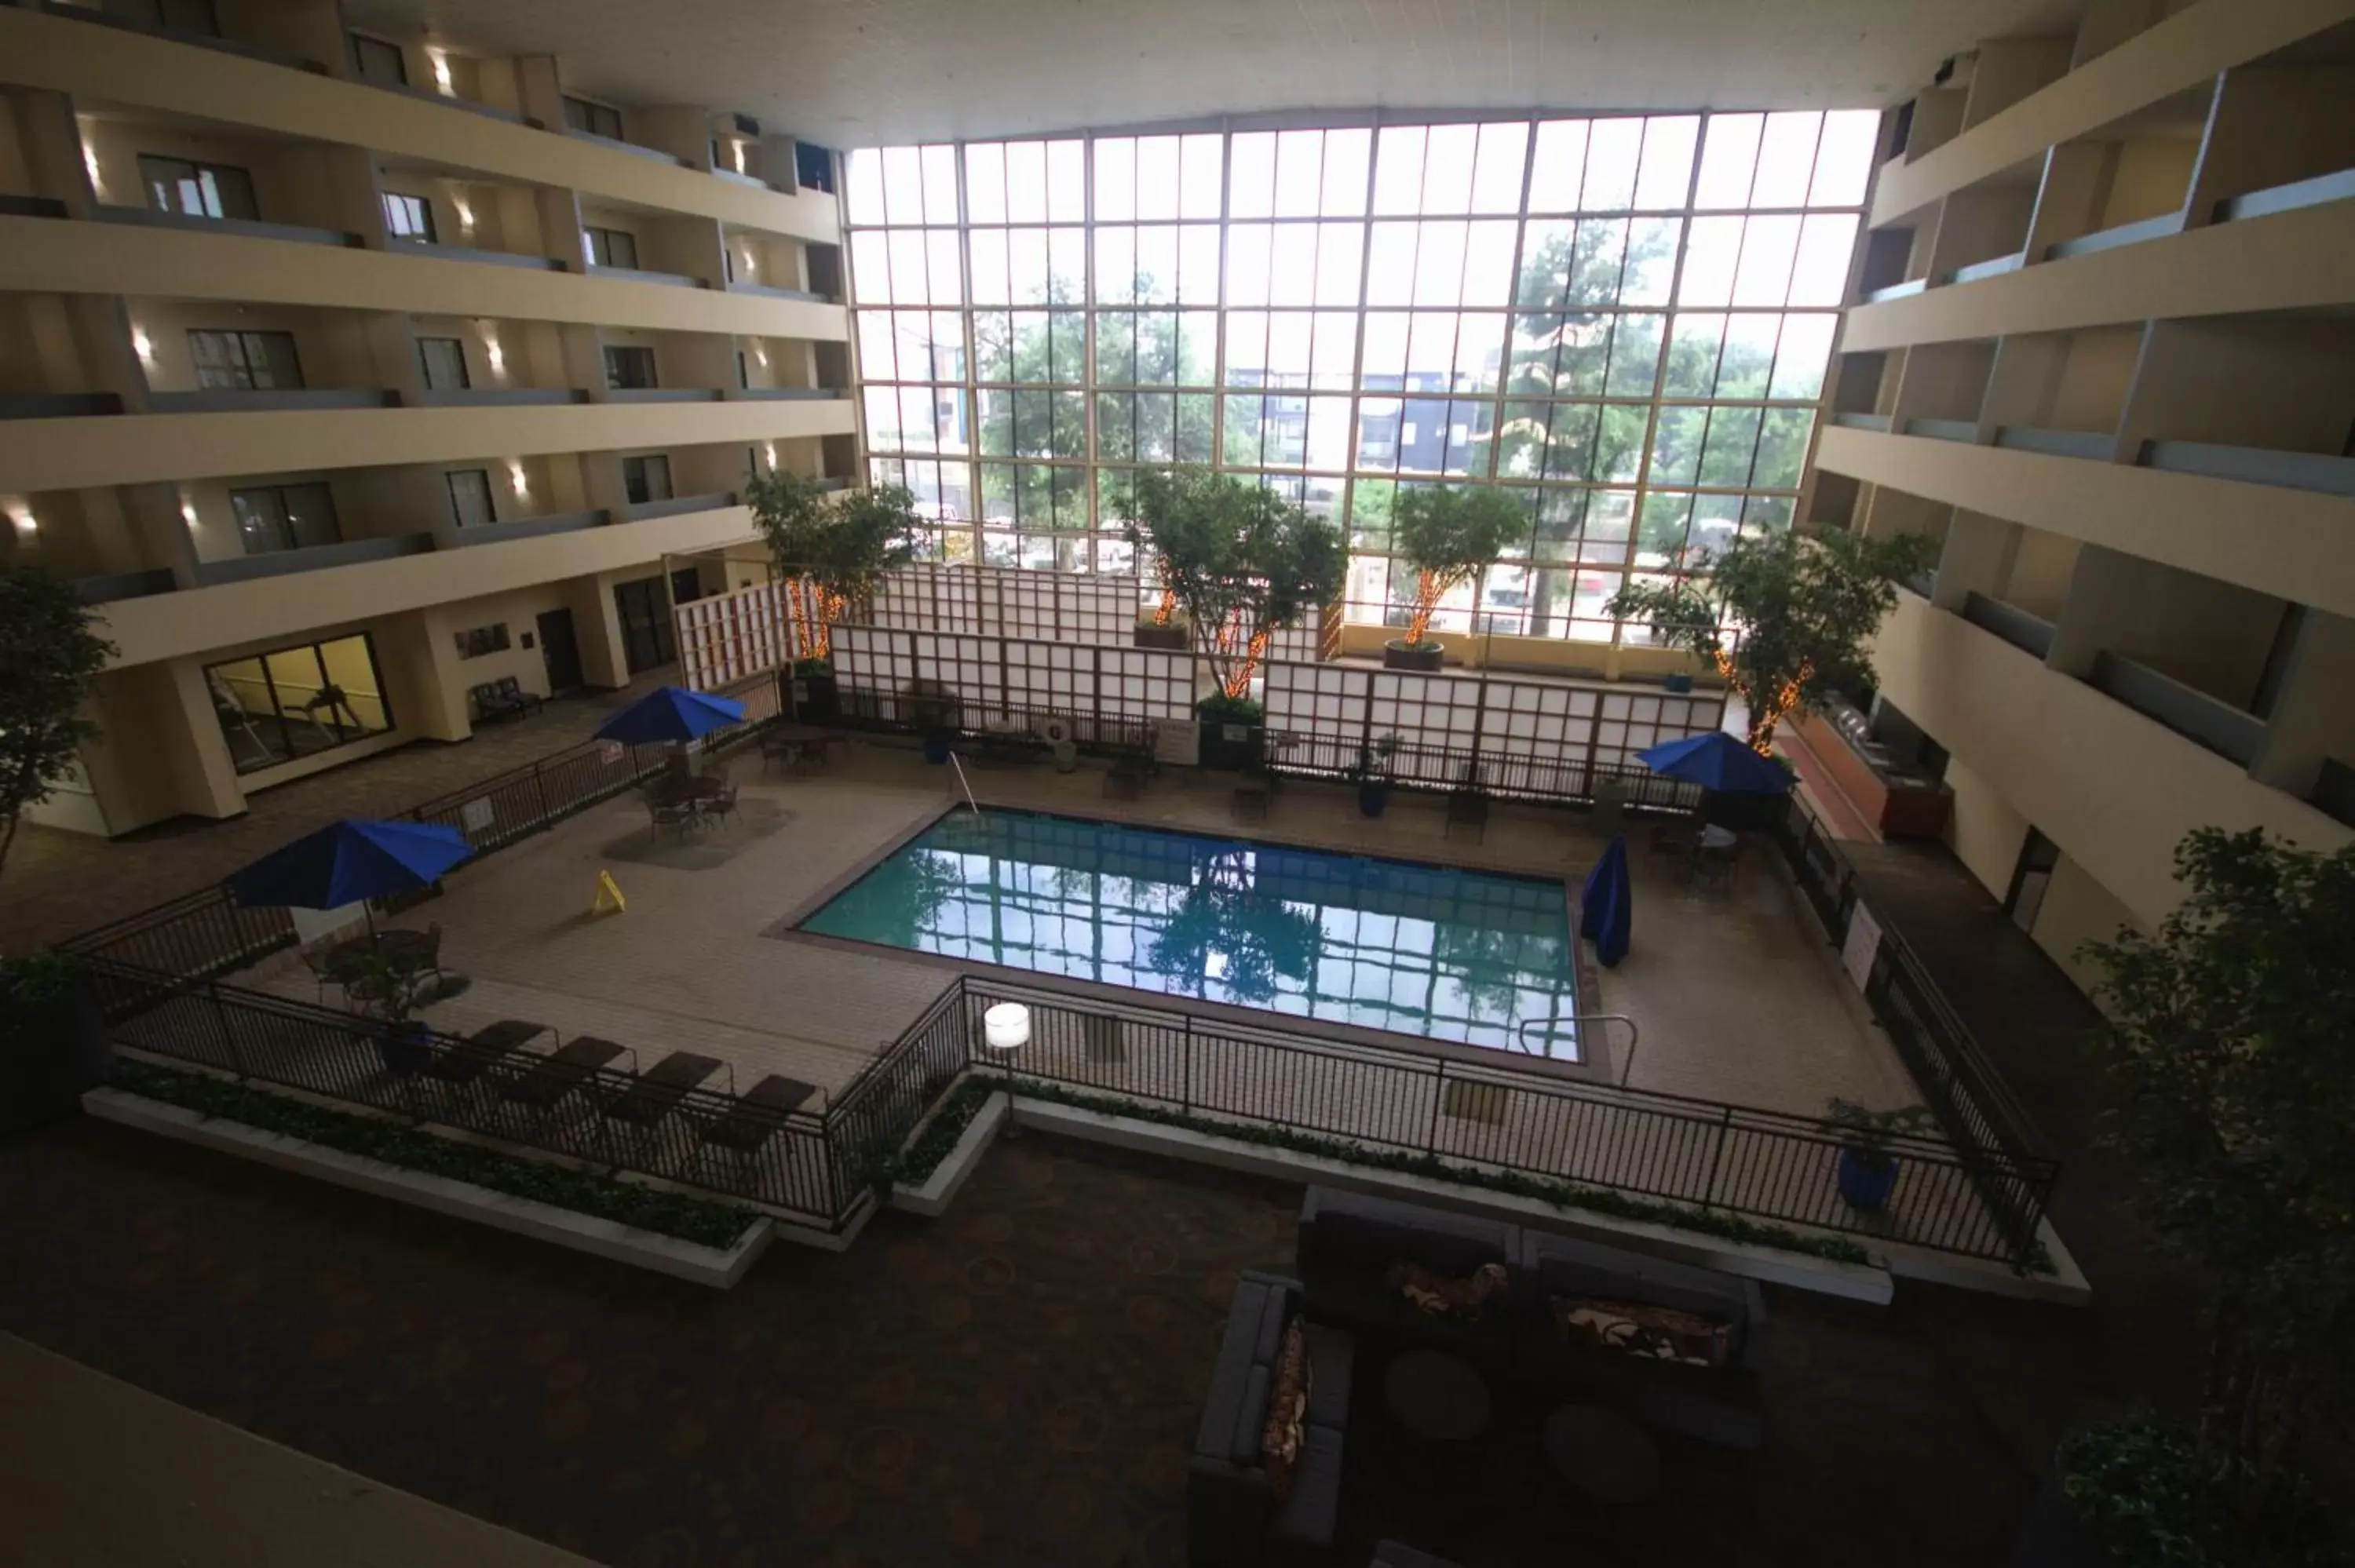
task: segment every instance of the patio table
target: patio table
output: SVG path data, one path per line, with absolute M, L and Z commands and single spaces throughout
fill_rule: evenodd
M 425 966 L 432 955 L 432 935 L 427 932 L 406 928 L 389 927 L 361 934 L 337 942 L 328 948 L 325 960 L 331 974 L 345 980 L 364 976 L 368 957 L 372 954 L 381 957 L 396 973 L 407 973 Z
M 689 1091 L 724 1065 L 717 1059 L 684 1051 L 672 1053 L 659 1061 L 606 1108 L 609 1118 L 645 1127 L 655 1126 L 677 1106 Z

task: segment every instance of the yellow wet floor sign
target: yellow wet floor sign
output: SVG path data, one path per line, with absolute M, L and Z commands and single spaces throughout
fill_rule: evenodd
M 591 911 L 592 915 L 607 912 L 609 900 L 613 912 L 624 912 L 626 907 L 623 893 L 608 870 L 601 869 L 598 874 L 597 886 Z

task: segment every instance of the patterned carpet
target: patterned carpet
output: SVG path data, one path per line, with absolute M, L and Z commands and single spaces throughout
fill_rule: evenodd
M 735 1291 L 716 1294 L 97 1124 L 81 1121 L 0 1146 L 0 1327 L 268 1437 L 622 1568 L 967 1563 L 1182 1564 L 1186 1458 L 1237 1270 L 1287 1266 L 1298 1191 L 1031 1136 L 997 1146 L 942 1221 L 885 1214 L 841 1257 L 780 1245 Z M 1507 1387 L 1491 1436 L 1458 1451 L 1414 1446 L 1380 1411 L 1379 1359 L 1360 1364 L 1345 1473 L 1343 1563 L 1360 1563 L 1385 1533 L 1483 1565 L 1998 1562 L 2034 1476 L 1987 1427 L 1971 1386 L 1939 1352 L 1935 1312 L 2012 1312 L 1932 1292 L 1931 1317 L 1776 1294 L 1769 1446 L 1753 1455 L 1666 1443 L 1668 1496 L 1653 1506 L 1610 1515 L 1577 1503 L 1542 1465 L 1535 1436 L 1550 1396 Z M 2022 1308 L 2014 1330 L 2040 1335 L 2054 1319 Z

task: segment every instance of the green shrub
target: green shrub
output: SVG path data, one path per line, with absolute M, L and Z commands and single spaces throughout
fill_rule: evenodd
M 125 1061 L 117 1065 L 115 1086 L 147 1098 L 425 1174 L 438 1176 L 721 1250 L 732 1245 L 759 1216 L 728 1204 L 638 1187 L 595 1174 L 510 1156 L 375 1118 L 340 1112 L 223 1080 Z
M 2350 1561 L 2324 1508 L 2301 1484 L 2270 1494 L 2268 1508 L 2254 1514 L 2237 1505 L 2244 1477 L 2217 1470 L 2201 1457 L 2190 1433 L 2142 1414 L 2121 1421 L 2085 1427 L 2062 1441 L 2056 1459 L 2064 1489 L 2083 1520 L 2121 1568 L 2323 1568 Z

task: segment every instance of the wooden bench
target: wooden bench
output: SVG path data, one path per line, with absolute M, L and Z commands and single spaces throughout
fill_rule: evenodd
M 495 681 L 477 684 L 469 689 L 474 722 L 486 723 L 538 712 L 545 704 L 546 699 L 521 687 L 516 676 L 506 676 Z

